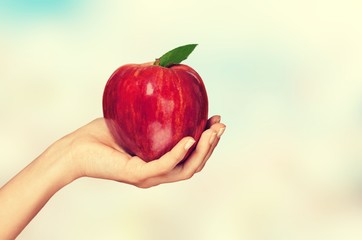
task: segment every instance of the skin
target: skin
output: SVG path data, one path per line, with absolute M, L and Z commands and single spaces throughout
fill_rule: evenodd
M 140 188 L 149 188 L 160 184 L 174 182 L 189 179 L 196 173 L 201 171 L 218 143 L 221 135 L 225 129 L 225 125 L 220 122 L 220 116 L 214 116 L 209 119 L 207 128 L 203 133 L 194 151 L 186 160 L 180 163 L 187 151 L 196 142 L 190 137 L 185 137 L 176 144 L 172 150 L 156 160 L 150 162 L 146 162 L 136 156 L 131 156 L 116 144 L 109 131 L 103 118 L 99 118 L 58 140 L 50 146 L 39 156 L 0 189 L 0 239 L 15 239 L 55 193 L 78 178 L 85 177 L 100 178 L 130 184 Z

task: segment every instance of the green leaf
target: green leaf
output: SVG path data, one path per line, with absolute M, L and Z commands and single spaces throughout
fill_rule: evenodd
M 166 53 L 156 60 L 155 65 L 157 65 L 165 67 L 169 67 L 172 65 L 181 63 L 183 60 L 187 59 L 187 58 L 195 48 L 198 45 L 196 44 L 189 44 L 187 45 L 181 46 L 174 49 Z

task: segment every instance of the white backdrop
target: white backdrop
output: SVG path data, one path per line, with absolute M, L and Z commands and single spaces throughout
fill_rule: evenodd
M 104 85 L 112 72 L 121 64 L 150 62 L 172 48 L 189 43 L 199 43 L 198 47 L 185 63 L 196 69 L 204 79 L 209 94 L 210 115 L 220 114 L 227 125 L 227 129 L 219 146 L 203 171 L 188 181 L 160 186 L 145 190 L 114 182 L 92 179 L 81 179 L 61 190 L 45 207 L 23 232 L 18 239 L 292 239 L 361 239 L 362 210 L 361 206 L 362 168 L 362 27 L 362 3 L 353 0 L 333 1 L 270 1 L 266 0 L 182 1 L 76 1 L 15 0 L 0 2 L 0 154 L 0 185 L 4 184 L 54 141 L 102 114 L 101 102 Z

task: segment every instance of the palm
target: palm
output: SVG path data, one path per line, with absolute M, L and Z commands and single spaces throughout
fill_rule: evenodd
M 138 157 L 129 155 L 126 151 L 118 146 L 108 129 L 105 120 L 102 118 L 97 119 L 76 131 L 78 137 L 74 145 L 73 152 L 78 155 L 76 159 L 80 160 L 80 167 L 83 176 L 93 177 L 113 180 L 132 184 L 141 187 L 149 187 L 162 183 L 178 181 L 189 178 L 196 172 L 200 171 L 211 154 L 216 145 L 218 140 L 211 142 L 209 140 L 212 136 L 216 137 L 216 133 L 226 126 L 217 122 L 217 117 L 209 118 L 209 129 L 205 130 L 196 148 L 186 161 L 179 164 L 184 157 L 188 150 L 184 148 L 188 142 L 192 141 L 192 137 L 187 137 L 181 140 L 174 148 L 159 159 L 147 163 Z

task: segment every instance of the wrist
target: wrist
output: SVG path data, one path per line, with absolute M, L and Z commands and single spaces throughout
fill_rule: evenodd
M 70 150 L 71 142 L 66 138 L 62 138 L 53 144 L 40 155 L 36 161 L 46 169 L 48 178 L 54 182 L 54 186 L 60 189 L 61 188 L 75 180 L 81 176 L 77 171 L 76 162 L 72 160 L 72 155 Z
M 0 205 L 2 208 L 0 212 L 0 219 L 6 219 L 6 221 L 0 222 L 0 239 L 15 239 L 17 235 L 21 232 L 52 196 L 62 188 L 77 178 L 75 168 L 71 162 L 71 158 L 65 141 L 59 140 L 46 149 L 42 154 L 33 161 L 6 184 L 1 188 L 0 195 Z

